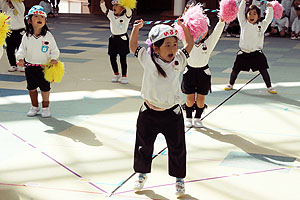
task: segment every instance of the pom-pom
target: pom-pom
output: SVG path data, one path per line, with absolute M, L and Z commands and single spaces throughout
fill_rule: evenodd
M 127 9 L 135 9 L 136 7 L 136 2 L 137 4 L 136 0 L 119 0 L 119 4 L 123 7 Z
M 238 2 L 237 0 L 221 0 L 220 4 L 220 8 L 219 17 L 225 21 L 225 22 L 229 23 L 234 20 L 236 19 L 237 15 L 239 9 Z
M 197 5 L 190 7 L 182 17 L 184 22 L 183 23 L 189 28 L 192 38 L 193 36 L 194 41 L 198 40 L 200 37 L 208 31 L 209 20 L 207 16 L 205 15 L 202 7 L 201 4 L 197 4 Z M 179 35 L 179 39 L 184 40 L 185 40 L 185 36 L 182 27 L 177 24 L 175 24 L 175 27 L 178 31 Z
M 44 70 L 44 77 L 48 82 L 53 83 L 57 83 L 61 82 L 62 78 L 64 75 L 64 64 L 60 61 L 58 61 L 58 64 L 54 65 L 50 65 L 45 67 Z
M 3 46 L 5 44 L 5 40 L 7 36 L 11 33 L 10 26 L 8 23 L 9 19 L 9 16 L 5 15 L 7 14 L 1 13 L 0 14 L 0 46 Z
M 273 14 L 274 18 L 275 19 L 281 19 L 283 11 L 283 6 L 277 1 L 271 1 L 273 2 L 269 2 L 272 4 L 274 15 Z

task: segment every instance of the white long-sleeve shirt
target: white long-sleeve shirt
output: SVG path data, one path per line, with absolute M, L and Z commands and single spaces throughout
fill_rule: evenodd
M 158 58 L 154 58 L 156 61 L 166 73 L 167 77 L 159 75 L 156 67 L 145 47 L 142 47 L 139 51 L 137 57 L 139 61 L 144 69 L 142 84 L 141 93 L 142 97 L 146 100 L 151 104 L 159 108 L 167 109 L 177 104 L 183 103 L 183 99 L 181 89 L 181 84 L 179 78 L 187 63 L 187 56 L 179 49 L 173 61 L 169 63 L 165 62 Z
M 274 27 L 278 27 L 278 30 L 281 31 L 284 27 L 288 28 L 285 30 L 288 31 L 289 24 L 289 20 L 288 17 L 284 17 L 280 19 L 274 19 L 272 22 L 271 26 Z
M 264 33 L 268 27 L 268 25 L 272 22 L 273 16 L 273 9 L 272 7 L 268 7 L 266 11 L 266 15 L 265 19 L 261 22 L 255 23 L 256 24 L 251 24 L 247 19 L 245 15 L 245 10 L 246 4 L 245 0 L 243 0 L 240 5 L 238 13 L 238 19 L 240 24 L 241 30 L 239 46 L 243 52 L 253 52 L 257 50 L 261 50 L 263 48 L 264 38 Z
M 291 28 L 294 21 L 298 16 L 297 17 L 297 13 L 293 5 L 290 10 L 290 19 L 289 17 L 290 21 L 290 26 Z
M 208 39 L 203 42 L 205 43 L 198 44 L 198 46 L 196 43 L 190 53 L 190 56 L 187 61 L 189 66 L 193 67 L 198 68 L 206 66 L 209 62 L 210 57 L 216 45 L 219 40 L 224 28 L 225 24 L 225 22 L 223 22 L 219 21 L 215 27 L 213 32 L 212 33 L 208 38 Z
M 5 13 L 10 16 L 10 20 L 9 23 L 11 26 L 11 30 L 16 30 L 20 29 L 25 28 L 24 18 L 25 8 L 23 2 L 13 1 L 11 1 L 14 7 L 13 9 L 9 7 L 7 2 L 5 1 L 7 0 L 0 0 L 0 6 Z
M 26 34 L 23 36 L 21 44 L 16 54 L 16 56 L 17 60 L 24 59 L 28 62 L 34 64 L 48 64 L 50 60 L 57 60 L 59 56 L 59 50 L 57 46 L 54 38 L 52 34 L 48 31 L 46 35 L 44 36 L 35 37 L 34 35 L 29 35 L 27 38 Z
M 300 31 L 300 20 L 298 16 L 297 18 L 295 18 L 293 23 L 292 26 L 292 31 L 296 33 L 297 35 Z
M 120 16 L 116 16 L 112 10 L 108 10 L 108 13 L 106 8 L 105 3 L 100 3 L 100 6 L 103 13 L 107 13 L 107 16 L 110 21 L 110 29 L 112 34 L 115 35 L 121 35 L 127 33 L 129 23 L 132 17 L 132 10 L 130 9 L 126 9 L 126 13 L 124 15 Z

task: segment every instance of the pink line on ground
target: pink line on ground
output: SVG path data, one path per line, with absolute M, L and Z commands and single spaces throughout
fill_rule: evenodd
M 84 178 L 83 177 L 63 164 L 52 157 L 46 153 L 41 151 L 37 149 L 38 148 L 28 142 L 24 139 L 16 134 L 10 131 L 5 127 L 1 124 L 0 123 L 0 127 L 4 128 L 3 129 L 11 134 L 22 141 L 23 142 L 30 146 L 31 147 L 37 150 L 44 155 L 53 161 L 67 170 L 76 176 L 80 178 Z M 107 193 L 107 192 L 96 185 L 94 183 L 87 181 L 89 184 L 101 191 L 105 193 Z

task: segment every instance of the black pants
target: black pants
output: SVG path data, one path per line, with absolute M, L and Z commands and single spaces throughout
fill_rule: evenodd
M 12 30 L 12 32 L 10 36 L 6 38 L 6 40 L 7 48 L 6 48 L 8 60 L 9 60 L 10 66 L 16 66 L 16 60 L 15 53 L 16 51 L 19 47 L 21 43 L 23 35 L 22 37 L 21 32 L 25 31 L 24 30 L 24 29 L 21 29 L 17 30 Z
M 137 122 L 136 140 L 134 156 L 134 168 L 135 172 L 140 173 L 150 173 L 151 171 L 152 157 L 154 145 L 158 133 L 162 133 L 165 137 L 168 149 L 169 175 L 175 177 L 180 178 L 184 178 L 186 175 L 186 146 L 185 141 L 184 122 L 182 113 L 181 108 L 177 105 L 167 110 L 163 111 L 154 111 L 144 104 L 141 108 L 139 114 Z
M 267 70 L 268 69 L 260 69 L 259 71 L 262 76 L 265 83 L 267 87 L 267 88 L 271 87 L 271 82 L 269 74 Z M 230 84 L 233 85 L 234 85 L 235 81 L 236 80 L 238 75 L 241 72 L 237 70 L 232 70 L 230 77 Z
M 122 74 L 122 76 L 126 76 L 127 72 L 127 55 L 120 55 L 120 59 Z M 114 73 L 118 73 L 119 69 L 118 71 L 117 56 L 118 55 L 110 55 L 110 60 L 112 68 Z

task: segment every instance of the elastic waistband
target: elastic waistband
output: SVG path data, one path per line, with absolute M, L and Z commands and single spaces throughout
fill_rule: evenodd
M 187 66 L 188 68 L 199 69 L 205 71 L 203 70 L 209 69 L 209 66 L 208 65 L 201 67 L 195 67 L 188 65 Z
M 28 67 L 45 67 L 43 65 L 39 64 L 37 64 L 25 63 L 25 66 Z
M 127 33 L 123 33 L 125 34 L 116 35 L 112 34 L 111 37 L 118 37 L 127 36 Z
M 144 106 L 148 109 L 158 112 L 161 112 L 172 111 L 179 107 L 179 104 L 177 104 L 173 106 L 170 108 L 166 109 L 162 111 L 157 111 L 152 109 L 148 106 L 146 102 L 144 102 Z

